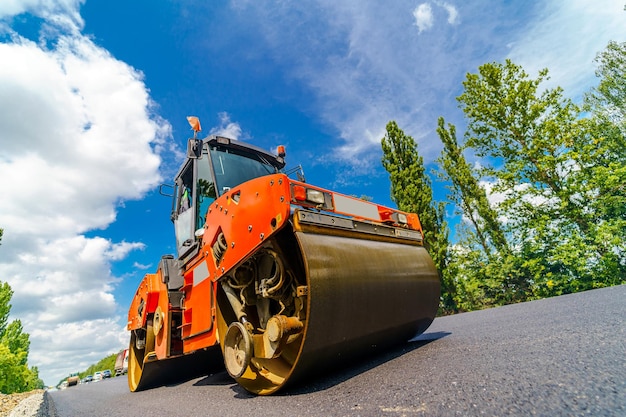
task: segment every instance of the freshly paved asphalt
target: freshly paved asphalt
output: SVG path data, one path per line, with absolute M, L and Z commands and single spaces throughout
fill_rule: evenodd
M 397 348 L 340 369 L 328 369 L 326 374 L 274 396 L 258 397 L 249 394 L 231 380 L 225 371 L 183 383 L 129 394 L 125 378 L 116 378 L 50 393 L 52 415 L 60 417 L 91 416 L 159 417 L 166 416 L 425 416 L 626 416 L 626 285 L 615 287 L 446 317 L 437 318 L 425 334 Z

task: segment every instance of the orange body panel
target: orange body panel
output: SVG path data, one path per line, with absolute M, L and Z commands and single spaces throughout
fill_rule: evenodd
M 171 323 L 171 312 L 170 314 L 171 307 L 169 303 L 169 297 L 167 296 L 166 287 L 159 278 L 159 280 L 165 293 L 159 293 L 158 305 L 163 316 L 162 319 L 162 325 L 161 329 L 155 337 L 155 352 L 158 359 L 164 359 L 168 357 L 170 353 L 170 345 L 169 347 L 171 329 L 169 324 Z M 159 268 L 158 275 L 160 279 L 161 276 L 161 271 Z
M 155 311 L 159 303 L 159 298 L 163 298 L 167 301 L 167 290 L 161 279 L 160 269 L 156 274 L 146 274 L 141 282 L 131 303 L 128 316 L 127 330 L 135 330 L 146 326 L 147 315 Z
M 217 327 L 215 324 L 215 307 L 216 305 L 215 292 L 216 283 L 208 279 L 208 274 L 206 258 L 204 257 L 186 272 L 184 277 L 185 283 L 183 289 L 185 293 L 185 306 L 182 318 L 182 327 L 183 349 L 185 354 L 197 350 L 218 344 L 217 331 Z M 196 285 L 194 285 L 194 277 L 196 281 Z
M 290 196 L 289 181 L 285 174 L 276 174 L 255 179 L 247 182 L 233 189 L 212 204 L 207 213 L 205 231 L 203 236 L 202 249 L 205 254 L 209 255 L 221 231 L 224 236 L 227 248 L 218 263 L 213 256 L 208 256 L 207 262 L 211 280 L 216 280 L 250 255 L 277 230 L 283 226 L 289 217 L 290 205 L 289 200 Z
M 232 189 L 211 204 L 206 215 L 206 223 L 201 246 L 197 261 L 192 261 L 184 274 L 185 309 L 183 315 L 183 337 L 185 353 L 211 346 L 217 343 L 217 329 L 214 324 L 216 303 L 217 280 L 238 264 L 245 260 L 288 220 L 290 212 L 290 199 L 289 180 L 285 174 L 276 174 L 251 180 Z M 223 241 L 219 257 L 215 255 L 214 247 L 219 238 Z

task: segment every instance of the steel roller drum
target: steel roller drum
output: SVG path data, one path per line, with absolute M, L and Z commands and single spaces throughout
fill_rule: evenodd
M 438 307 L 440 290 L 438 273 L 427 251 L 421 246 L 393 242 L 350 237 L 343 235 L 295 232 L 302 256 L 308 289 L 307 319 L 300 339 L 284 350 L 280 358 L 253 360 L 253 365 L 236 381 L 250 391 L 262 395 L 270 394 L 287 385 L 306 378 L 346 360 L 395 344 L 402 343 L 424 332 L 433 321 Z M 227 327 L 223 318 L 218 314 L 221 343 Z
M 148 335 L 146 349 L 137 349 L 135 345 L 136 336 L 131 332 L 128 367 L 128 379 L 129 389 L 133 392 L 168 384 L 179 382 L 221 371 L 224 369 L 221 351 L 217 346 L 195 352 L 191 354 L 163 360 L 157 360 L 154 351 L 154 337 L 152 331 L 152 326 L 148 326 Z

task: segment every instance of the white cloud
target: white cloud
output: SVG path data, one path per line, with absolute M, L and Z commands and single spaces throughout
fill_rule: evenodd
M 226 112 L 220 112 L 218 115 L 220 122 L 218 126 L 211 128 L 209 134 L 222 136 L 237 140 L 244 139 L 242 136 L 242 130 L 240 126 L 237 122 L 231 122 L 230 115 Z
M 434 26 L 436 17 L 432 7 L 430 3 L 423 3 L 414 8 L 413 15 L 415 19 L 415 24 L 418 28 L 418 33 L 426 31 L 430 29 Z M 447 14 L 447 24 L 454 25 L 458 24 L 460 19 L 458 10 L 454 5 L 444 2 L 440 2 L 436 1 L 434 4 L 439 7 L 444 9 Z
M 43 368 L 49 377 L 44 381 L 49 384 L 55 384 L 71 372 L 78 372 L 97 362 L 105 356 L 118 351 L 128 343 L 128 333 L 119 322 L 119 317 L 91 320 L 86 320 L 69 323 L 60 323 L 55 326 L 41 326 L 30 333 L 31 339 L 31 346 L 29 358 L 29 364 L 34 363 L 38 364 L 41 376 Z
M 521 66 L 534 78 L 542 68 L 548 68 L 551 79 L 548 85 L 552 87 L 558 85 L 564 88 L 567 97 L 578 98 L 598 81 L 594 77 L 595 65 L 593 61 L 597 53 L 604 49 L 611 39 L 622 43 L 626 38 L 626 14 L 623 0 L 609 0 L 602 2 L 601 6 L 595 0 L 572 0 L 565 2 L 545 2 L 534 21 L 532 21 L 523 33 L 512 45 L 509 55 L 510 59 Z
M 468 72 L 476 72 L 479 65 L 495 61 L 502 62 L 507 54 L 533 72 L 534 68 L 550 66 L 554 81 L 563 86 L 587 86 L 594 81 L 593 55 L 604 47 L 609 38 L 626 39 L 622 0 L 611 0 L 611 7 L 599 7 L 594 0 L 577 0 L 570 2 L 551 1 L 531 6 L 516 2 L 464 2 L 457 5 L 450 1 L 378 3 L 364 1 L 357 6 L 338 2 L 317 1 L 315 7 L 281 3 L 270 5 L 249 1 L 237 1 L 238 10 L 266 41 L 269 58 L 284 67 L 286 76 L 297 80 L 313 92 L 315 100 L 302 106 L 336 132 L 342 142 L 332 148 L 332 155 L 322 155 L 321 161 L 342 162 L 368 168 L 379 165 L 381 133 L 389 120 L 396 120 L 401 128 L 419 142 L 420 152 L 429 163 L 438 156 L 441 145 L 435 132 L 437 116 L 442 116 L 458 126 L 463 124 L 455 99 L 462 91 L 462 82 Z
M 17 13 L 31 12 L 46 20 L 41 37 L 55 33 L 54 42 L 34 43 L 9 30 L 7 41 L 0 44 L 0 132 L 0 196 L 0 228 L 5 229 L 0 252 L 0 279 L 9 282 L 14 291 L 12 317 L 20 319 L 31 339 L 29 365 L 39 367 L 40 375 L 46 383 L 55 383 L 70 372 L 81 369 L 124 346 L 123 322 L 113 292 L 120 279 L 111 272 L 112 263 L 126 258 L 131 251 L 144 249 L 142 242 L 114 242 L 97 236 L 87 237 L 83 233 L 105 228 L 115 220 L 117 207 L 125 200 L 142 198 L 145 193 L 161 181 L 159 151 L 168 145 L 171 126 L 156 115 L 141 73 L 113 57 L 78 31 L 83 25 L 78 8 L 84 1 L 7 1 L 0 3 L 0 24 Z
M 446 10 L 448 14 L 448 17 L 447 22 L 452 25 L 458 24 L 460 19 L 459 17 L 459 13 L 456 7 L 455 6 L 448 3 L 437 3 Z
M 0 19 L 10 18 L 17 15 L 28 12 L 41 17 L 58 28 L 73 31 L 77 31 L 83 27 L 84 23 L 79 11 L 80 6 L 87 0 L 3 0 L 0 3 Z
M 136 262 L 133 263 L 133 268 L 135 268 L 139 270 L 146 270 L 152 268 L 152 264 L 143 264 Z
M 414 9 L 413 14 L 415 19 L 415 23 L 420 33 L 431 28 L 433 25 L 434 20 L 431 5 L 427 3 L 422 3 Z
M 468 41 L 456 49 L 446 48 L 447 36 L 454 36 L 455 26 L 444 24 L 440 31 L 428 31 L 418 34 L 415 17 L 410 13 L 416 7 L 405 1 L 396 3 L 363 2 L 357 6 L 344 3 L 320 1 L 314 7 L 280 3 L 270 7 L 252 2 L 237 2 L 239 16 L 246 16 L 242 26 L 249 22 L 266 42 L 265 55 L 285 71 L 284 78 L 299 81 L 314 99 L 301 104 L 314 118 L 330 128 L 329 134 L 337 137 L 337 141 L 329 144 L 330 153 L 318 155 L 308 163 L 327 164 L 339 167 L 344 177 L 369 175 L 380 168 L 380 141 L 390 120 L 398 121 L 399 126 L 419 142 L 420 151 L 429 162 L 437 156 L 441 145 L 434 134 L 437 117 L 446 108 L 456 109 L 453 94 L 460 86 L 469 57 L 477 46 Z M 433 6 L 424 2 L 423 10 L 429 10 L 435 16 Z M 443 99 L 449 99 L 445 105 L 440 104 Z M 447 12 L 440 7 L 441 15 Z

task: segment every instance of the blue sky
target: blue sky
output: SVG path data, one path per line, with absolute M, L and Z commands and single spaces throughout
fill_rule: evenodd
M 0 9 L 0 165 L 0 225 L 5 231 L 0 253 L 0 280 L 8 281 L 14 289 L 12 317 L 20 319 L 31 338 L 30 365 L 38 366 L 45 382 L 52 385 L 72 371 L 80 370 L 127 345 L 128 335 L 124 328 L 128 304 L 143 274 L 154 271 L 160 255 L 174 252 L 169 199 L 158 195 L 158 184 L 170 181 L 181 162 L 186 141 L 191 133 L 185 116 L 200 116 L 204 134 L 221 133 L 270 149 L 286 144 L 288 165 L 303 164 L 308 182 L 348 194 L 372 196 L 376 202 L 391 205 L 388 178 L 380 163 L 380 143 L 387 121 L 394 120 L 419 142 L 419 151 L 431 167 L 441 148 L 435 129 L 438 115 L 455 124 L 462 134 L 463 121 L 456 103 L 466 72 L 476 72 L 480 64 L 511 58 L 534 76 L 540 68 L 550 68 L 550 86 L 560 85 L 574 101 L 595 84 L 593 57 L 611 40 L 626 41 L 624 0 L 518 1 L 338 1 L 276 2 L 236 0 L 222 2 L 161 0 L 1 0 Z M 434 183 L 436 199 L 446 198 L 444 186 Z

